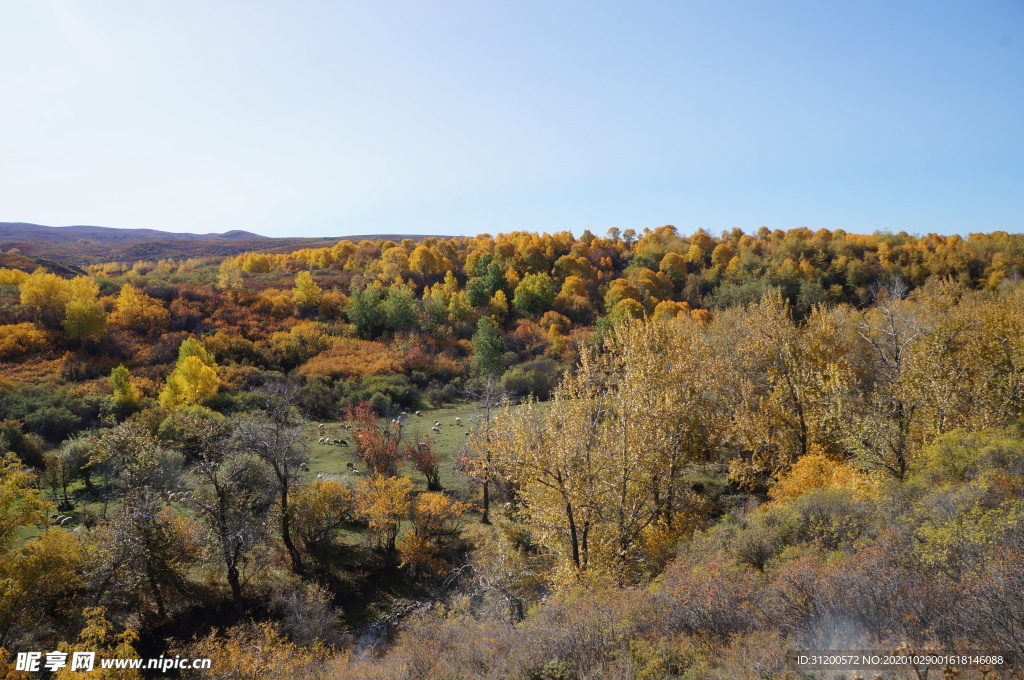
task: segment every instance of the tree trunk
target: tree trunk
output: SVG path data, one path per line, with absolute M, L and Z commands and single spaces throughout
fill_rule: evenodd
M 482 524 L 491 524 L 489 517 L 489 481 L 483 481 L 483 507 L 481 521 Z
M 581 567 L 580 556 L 580 549 L 576 526 L 571 503 L 566 502 L 566 511 L 569 529 L 571 548 L 572 546 L 572 556 L 573 562 L 578 571 Z
M 292 564 L 292 571 L 297 575 L 302 576 L 304 572 L 301 556 L 293 542 L 290 533 L 290 524 L 288 502 L 288 487 L 286 483 L 282 485 L 281 504 L 281 520 L 282 540 L 290 556 Z
M 231 590 L 236 610 L 240 613 L 244 612 L 244 603 L 240 583 L 240 575 L 238 569 L 234 564 L 230 564 L 227 569 L 227 577 Z

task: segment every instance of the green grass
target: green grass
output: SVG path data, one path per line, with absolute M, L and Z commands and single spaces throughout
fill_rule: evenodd
M 476 403 L 461 403 L 438 409 L 421 410 L 421 416 L 411 415 L 403 419 L 403 441 L 420 442 L 430 440 L 439 462 L 442 485 L 447 489 L 459 489 L 463 483 L 463 479 L 452 470 L 452 462 L 456 451 L 468 442 L 466 432 L 475 427 L 483 412 Z M 316 422 L 308 427 L 307 435 L 310 446 L 309 478 L 314 478 L 321 473 L 324 477 L 354 482 L 359 478 L 348 471 L 347 464 L 352 462 L 356 470 L 364 471 L 364 466 L 356 454 L 352 437 L 337 423 L 325 423 L 326 435 L 333 439 L 343 439 L 349 442 L 348 447 L 331 444 L 317 444 L 320 437 Z M 416 490 L 426 490 L 426 480 L 409 464 L 403 464 L 402 473 L 411 477 L 416 485 Z M 435 420 L 440 422 L 439 433 L 433 433 L 432 428 Z M 461 418 L 461 425 L 456 424 L 456 418 Z

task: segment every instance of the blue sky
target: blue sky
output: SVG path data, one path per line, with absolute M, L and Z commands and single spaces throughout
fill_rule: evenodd
M 951 233 L 1024 229 L 1024 0 L 893 2 L 601 2 L 457 2 L 190 0 L 167 2 L 35 0 L 0 5 L 0 221 L 140 227 L 199 232 L 245 229 L 272 236 L 384 233 L 476 234 L 518 230 L 543 231 L 676 226 L 682 231 L 800 227 Z

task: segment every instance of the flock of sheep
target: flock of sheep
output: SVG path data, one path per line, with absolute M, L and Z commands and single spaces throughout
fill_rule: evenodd
M 344 439 L 333 438 L 326 435 L 326 425 L 321 422 L 318 426 L 318 431 L 321 435 L 318 440 L 318 444 L 324 445 L 326 444 L 342 446 L 349 446 L 349 442 Z M 398 417 L 392 420 L 392 424 L 401 427 L 402 425 L 402 418 L 411 415 L 403 410 Z M 435 419 L 431 429 L 435 433 L 440 433 L 440 421 Z M 454 425 L 461 427 L 462 421 L 461 417 L 454 417 Z M 351 424 L 342 424 L 340 427 L 346 430 L 351 430 Z M 421 411 L 417 410 L 412 414 L 416 416 L 421 416 Z M 465 434 L 469 435 L 470 431 L 467 430 Z
M 343 438 L 336 438 L 330 435 L 327 429 L 327 424 L 319 423 L 317 427 L 319 435 L 318 444 L 325 445 L 334 445 L 346 447 L 350 446 L 349 441 Z M 410 416 L 409 412 L 403 411 L 390 422 L 400 429 L 403 425 L 403 419 Z M 441 422 L 435 419 L 431 429 L 435 434 L 440 433 Z M 355 469 L 353 463 L 347 463 L 349 473 L 357 476 L 363 473 Z M 462 427 L 462 417 L 455 417 L 454 422 L 448 425 Z M 339 428 L 343 430 L 351 430 L 352 424 L 340 424 Z M 427 442 L 417 442 L 420 448 L 428 446 Z M 422 412 L 417 410 L 410 415 L 421 416 Z M 321 480 L 326 478 L 323 474 L 318 474 L 316 479 Z M 472 429 L 468 429 L 464 432 L 469 437 L 472 433 Z M 303 471 L 309 471 L 308 466 L 302 466 Z
M 346 440 L 327 436 L 325 424 L 321 423 L 318 426 L 319 437 L 318 444 L 328 444 L 348 447 L 350 443 Z M 55 514 L 50 516 L 50 520 L 59 526 L 63 526 L 74 519 L 71 515 Z M 400 427 L 402 426 L 402 418 L 411 415 L 403 411 L 392 423 Z M 359 470 L 355 469 L 354 464 L 350 462 L 346 464 L 349 472 L 354 475 L 362 474 Z M 431 430 L 435 433 L 440 433 L 440 420 L 434 420 Z M 454 417 L 454 425 L 461 427 L 463 420 L 459 417 Z M 339 426 L 345 430 L 351 430 L 351 424 L 343 424 Z M 427 447 L 427 442 L 418 442 L 419 447 Z M 302 471 L 309 471 L 308 465 L 302 465 Z M 316 479 L 320 480 L 324 479 L 324 474 L 318 474 Z M 422 412 L 417 410 L 413 415 L 420 416 Z M 465 434 L 469 436 L 472 430 L 466 430 Z

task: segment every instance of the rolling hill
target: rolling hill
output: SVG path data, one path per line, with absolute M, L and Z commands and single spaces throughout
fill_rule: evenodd
M 425 235 L 400 235 L 396 234 L 362 235 L 329 238 L 315 237 L 274 238 L 240 230 L 232 230 L 222 233 L 199 234 L 170 232 L 152 229 L 125 229 L 84 225 L 56 227 L 17 222 L 0 222 L 0 249 L 8 254 L 17 254 L 54 261 L 73 267 L 114 261 L 129 262 L 170 258 L 179 259 L 193 257 L 226 257 L 249 251 L 271 250 L 285 252 L 302 248 L 329 246 L 343 238 L 355 241 L 385 239 L 399 240 L 409 238 L 418 241 L 429 237 Z

